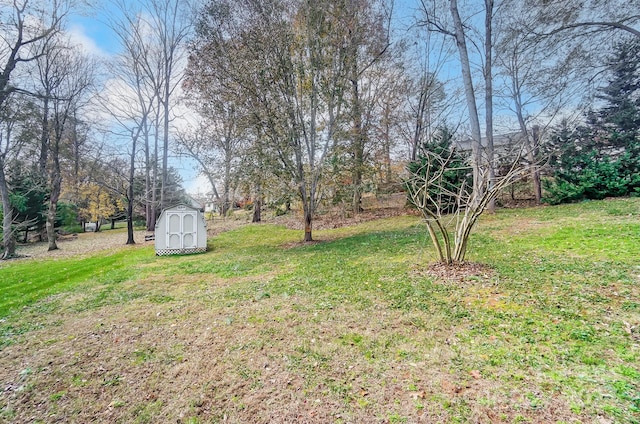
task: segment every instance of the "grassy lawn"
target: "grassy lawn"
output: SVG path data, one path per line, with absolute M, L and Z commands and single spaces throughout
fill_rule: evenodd
M 471 242 L 469 260 L 486 265 L 473 274 L 435 275 L 428 270 L 435 257 L 423 225 L 415 216 L 395 217 L 344 228 L 314 232 L 319 243 L 300 245 L 301 232 L 271 225 L 248 225 L 213 238 L 206 254 L 157 258 L 150 247 L 128 247 L 108 255 L 37 261 L 0 263 L 0 422 L 274 423 L 278 422 L 349 423 L 481 422 L 566 423 L 640 423 L 640 199 L 620 199 L 554 207 L 506 210 L 483 217 Z

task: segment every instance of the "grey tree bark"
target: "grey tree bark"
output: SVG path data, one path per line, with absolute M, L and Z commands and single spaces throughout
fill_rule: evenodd
M 471 160 L 473 176 L 473 191 L 474 195 L 471 200 L 472 205 L 477 205 L 483 193 L 484 189 L 485 178 L 481 172 L 482 162 L 482 140 L 480 124 L 470 63 L 466 40 L 466 36 L 464 28 L 459 12 L 457 0 L 450 0 L 450 11 L 453 19 L 454 31 L 454 35 L 458 52 L 464 86 L 464 90 L 468 112 L 471 132 L 471 141 L 472 155 Z
M 12 226 L 13 222 L 13 212 L 10 200 L 10 194 L 4 170 L 5 166 L 5 154 L 0 154 L 0 199 L 2 200 L 3 220 L 3 253 L 1 259 L 8 259 L 15 256 L 15 239 Z
M 484 70 L 485 92 L 485 130 L 487 163 L 489 174 L 489 189 L 495 184 L 496 175 L 495 165 L 494 137 L 493 116 L 493 26 L 494 0 L 485 0 L 485 38 L 484 42 L 485 58 Z M 491 199 L 488 204 L 487 210 L 491 213 L 495 213 L 496 206 L 495 199 Z

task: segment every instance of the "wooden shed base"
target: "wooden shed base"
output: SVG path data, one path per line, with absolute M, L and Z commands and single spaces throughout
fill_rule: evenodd
M 191 248 L 189 249 L 160 249 L 156 250 L 156 256 L 176 255 L 183 254 L 203 253 L 206 252 L 206 248 Z

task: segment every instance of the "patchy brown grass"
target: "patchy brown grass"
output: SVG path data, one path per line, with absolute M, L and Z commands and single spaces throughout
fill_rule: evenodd
M 456 370 L 456 358 L 465 351 L 459 339 L 466 329 L 449 324 L 442 317 L 393 309 L 381 301 L 366 309 L 348 303 L 320 311 L 309 297 L 268 297 L 232 303 L 218 296 L 220 290 L 250 278 L 222 279 L 206 274 L 195 274 L 172 279 L 155 276 L 129 283 L 124 289 L 146 293 L 144 299 L 82 311 L 73 310 L 91 293 L 63 295 L 57 310 L 46 317 L 48 322 L 16 344 L 4 349 L 0 377 L 4 387 L 0 403 L 12 416 L 7 422 L 213 422 L 250 423 L 403 422 L 428 423 L 449 421 L 451 409 L 467 416 L 469 422 L 548 422 L 548 418 L 574 417 L 565 402 L 547 399 L 544 413 L 516 405 L 528 405 L 523 393 L 506 388 L 476 369 Z M 487 270 L 476 265 L 463 273 L 465 278 Z
M 615 418 L 633 416 L 627 411 L 605 414 L 596 404 L 610 401 L 616 393 L 609 382 L 625 380 L 613 368 L 634 374 L 638 350 L 637 269 L 633 270 L 634 285 L 610 272 L 613 265 L 602 262 L 593 277 L 558 260 L 556 268 L 513 275 L 516 259 L 532 269 L 550 263 L 556 257 L 528 258 L 517 252 L 491 267 L 471 262 L 455 267 L 425 266 L 426 251 L 407 233 L 418 219 L 387 220 L 334 231 L 332 225 L 345 222 L 327 218 L 318 244 L 301 246 L 288 236 L 271 245 L 224 247 L 235 240 L 214 239 L 214 251 L 198 256 L 160 259 L 133 265 L 139 278 L 113 283 L 94 283 L 74 292 L 58 294 L 18 312 L 10 324 L 31 326 L 0 351 L 0 422 L 187 423 L 429 423 L 452 422 L 495 423 L 615 423 Z M 196 267 L 226 260 L 234 254 L 246 267 L 232 272 L 223 267 Z M 335 286 L 352 284 L 347 275 L 350 267 L 361 273 L 352 291 Z M 277 251 L 276 263 L 264 264 L 253 257 Z M 227 226 L 215 221 L 216 231 L 246 225 L 240 219 Z M 321 265 L 328 276 L 312 280 L 315 265 Z M 536 217 L 517 221 L 521 229 L 542 219 Z M 379 264 L 398 260 L 403 271 Z M 492 241 L 486 250 L 495 256 L 498 245 Z M 328 278 L 345 279 L 334 285 L 326 284 Z M 329 239 L 341 242 L 331 252 Z M 98 301 L 105 292 L 111 296 L 109 302 Z M 341 272 L 327 273 L 330 267 L 341 268 Z M 547 277 L 556 271 L 562 279 Z M 366 238 L 364 227 L 375 235 Z M 615 348 L 601 348 L 611 341 Z M 495 224 L 488 218 L 485 228 Z M 357 249 L 352 259 L 346 254 Z
M 476 370 L 461 372 L 441 366 L 458 356 L 456 335 L 461 329 L 428 325 L 427 331 L 415 327 L 416 316 L 377 305 L 373 309 L 377 319 L 371 320 L 371 310 L 364 311 L 345 305 L 319 313 L 305 298 L 266 299 L 228 308 L 214 307 L 202 299 L 202 293 L 216 288 L 216 281 L 202 281 L 195 291 L 192 279 L 159 291 L 177 299 L 160 305 L 141 300 L 122 306 L 116 305 L 79 313 L 63 311 L 51 315 L 51 324 L 29 335 L 21 344 L 4 349 L 0 381 L 4 382 L 2 401 L 13 413 L 12 422 L 132 422 L 210 422 L 260 423 L 395 422 L 396 417 L 409 417 L 409 422 L 446 422 L 448 415 L 439 405 L 445 401 L 448 409 L 475 407 L 468 412 L 469 422 L 512 422 L 517 415 L 531 422 L 546 422 L 549 416 L 541 417 L 535 411 L 514 409 L 512 405 L 525 402 L 520 393 L 499 393 L 502 388 Z M 547 412 L 557 419 L 569 413 L 565 404 L 550 399 Z M 376 358 L 378 351 L 396 349 L 397 357 L 381 361 Z M 139 282 L 136 287 L 158 291 L 157 281 Z M 417 351 L 416 339 L 423 339 L 422 353 Z M 427 339 L 433 331 L 443 343 Z

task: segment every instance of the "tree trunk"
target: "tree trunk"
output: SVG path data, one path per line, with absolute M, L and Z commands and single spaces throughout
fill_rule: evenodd
M 13 212 L 10 201 L 9 194 L 9 190 L 4 171 L 4 160 L 0 156 L 0 197 L 2 201 L 3 211 L 3 245 L 4 251 L 2 255 L 2 259 L 8 259 L 15 256 L 15 240 L 13 236 L 12 222 L 13 218 Z
M 158 150 L 159 138 L 158 134 L 159 126 L 159 113 L 156 113 L 155 119 L 154 150 L 154 158 L 152 178 L 151 211 L 150 221 L 147 224 L 147 229 L 151 231 L 155 231 L 156 221 L 158 216 L 157 195 L 158 164 Z
M 302 202 L 304 219 L 304 242 L 309 242 L 313 241 L 312 232 L 313 208 L 313 204 L 311 196 L 307 196 L 307 191 L 303 181 L 301 182 L 299 188 L 300 197 Z
M 226 217 L 231 207 L 230 191 L 231 187 L 230 185 L 231 175 L 231 163 L 228 154 L 225 154 L 224 174 L 223 183 L 223 202 L 221 210 L 221 216 Z
M 77 127 L 75 124 L 73 127 L 73 177 L 73 188 L 74 186 L 76 196 L 78 197 L 79 191 L 79 177 L 81 154 L 80 150 L 81 146 L 80 138 L 77 133 Z M 77 116 L 77 112 L 78 111 L 74 110 L 74 122 L 78 122 Z
M 54 157 L 54 168 L 51 175 L 51 193 L 49 203 L 49 207 L 47 215 L 46 227 L 48 243 L 48 251 L 58 250 L 58 247 L 56 242 L 55 223 L 57 212 L 57 205 L 59 198 L 61 187 L 61 179 L 59 167 L 59 161 Z
M 60 164 L 60 144 L 64 130 L 64 125 L 66 121 L 67 115 L 62 116 L 54 106 L 55 120 L 55 139 L 50 143 L 52 164 L 50 175 L 51 190 L 46 225 L 48 244 L 48 251 L 57 250 L 58 248 L 56 241 L 55 224 L 57 213 L 57 205 L 61 191 L 62 178 Z
M 137 130 L 137 134 L 133 134 L 132 141 L 132 150 L 130 160 L 129 181 L 129 185 L 127 193 L 127 245 L 135 244 L 133 226 L 133 214 L 134 192 L 135 163 L 135 159 L 137 139 L 141 130 L 140 126 Z
M 351 79 L 353 124 L 352 131 L 353 155 L 354 159 L 353 168 L 353 205 L 353 212 L 357 214 L 361 212 L 363 175 L 364 159 L 365 135 L 363 130 L 362 115 L 362 107 L 360 98 L 357 62 L 357 47 L 352 49 Z
M 49 124 L 48 120 L 49 116 L 49 105 L 50 93 L 46 92 L 43 100 L 42 123 L 40 141 L 40 154 L 38 164 L 38 168 L 41 176 L 44 180 L 46 177 L 46 171 L 48 158 L 49 144 Z
M 252 222 L 255 223 L 261 222 L 261 211 L 262 199 L 259 197 L 257 197 L 254 202 L 254 209 L 253 213 Z
M 487 151 L 487 162 L 489 174 L 489 190 L 495 183 L 495 167 L 493 129 L 493 95 L 492 72 L 492 29 L 493 7 L 494 7 L 493 0 L 485 0 L 485 67 L 484 71 L 485 89 L 485 116 Z M 495 213 L 496 206 L 495 203 L 495 197 L 488 204 L 488 213 Z
M 149 136 L 149 132 L 147 127 L 145 127 L 144 143 L 145 157 L 145 213 L 146 231 L 153 231 L 155 228 L 150 228 L 151 220 L 152 207 L 151 206 L 152 199 L 151 198 L 151 174 L 150 151 Z
M 473 191 L 471 202 L 473 206 L 477 205 L 484 191 L 484 183 L 481 173 L 481 132 L 477 107 L 466 41 L 463 25 L 459 14 L 457 0 L 450 0 L 450 9 L 454 22 L 456 43 L 460 59 L 461 69 L 463 79 L 465 96 L 469 114 L 472 138 L 471 143 L 472 151 Z
M 391 108 L 388 102 L 385 106 L 384 111 L 382 118 L 382 122 L 384 130 L 382 138 L 383 142 L 384 162 L 383 179 L 386 189 L 388 190 L 392 183 L 391 154 Z
M 535 199 L 536 201 L 536 205 L 540 205 L 542 202 L 542 188 L 540 172 L 537 161 L 538 159 L 538 152 L 540 136 L 539 131 L 539 127 L 535 124 L 532 129 L 532 137 L 531 154 L 529 159 L 531 168 L 534 192 Z
M 133 201 L 129 200 L 128 202 L 127 209 L 127 240 L 126 244 L 129 245 L 135 244 L 134 235 L 134 229 L 132 216 L 133 212 Z
M 411 149 L 410 154 L 410 161 L 416 161 L 417 157 L 417 152 L 422 140 L 424 122 L 424 118 L 428 101 L 428 97 L 427 86 L 421 82 L 419 100 L 418 107 L 416 111 L 414 133 L 412 141 Z
M 168 182 L 168 157 L 169 135 L 170 107 L 169 103 L 170 97 L 171 72 L 169 63 L 165 63 L 164 86 L 163 113 L 163 149 L 162 172 L 162 179 L 160 195 L 160 210 L 163 210 L 166 206 L 166 194 Z
M 539 136 L 539 127 L 534 125 L 532 137 L 529 137 L 529 133 L 525 121 L 519 92 L 515 92 L 517 93 L 514 97 L 515 111 L 519 123 L 521 135 L 525 144 L 527 151 L 526 155 L 531 173 L 535 200 L 537 205 L 541 204 L 542 195 L 540 173 L 536 163 L 537 159 L 537 148 Z
M 262 199 L 261 184 L 259 183 L 257 184 L 256 185 L 256 190 L 254 202 L 254 208 L 253 213 L 252 222 L 255 223 L 261 222 L 261 213 Z
M 304 238 L 304 242 L 309 242 L 313 241 L 312 232 L 312 214 L 311 210 L 307 207 L 305 207 L 304 210 L 304 219 L 305 229 Z

